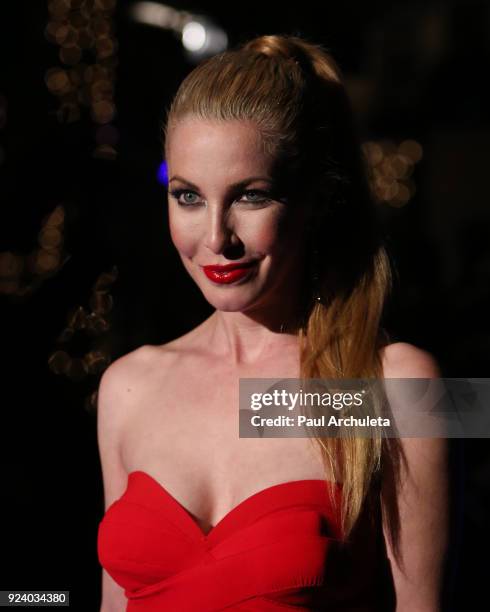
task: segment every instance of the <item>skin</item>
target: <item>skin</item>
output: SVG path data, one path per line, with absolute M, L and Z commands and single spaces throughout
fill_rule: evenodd
M 188 273 L 216 310 L 206 321 L 184 336 L 162 346 L 144 346 L 117 360 L 105 372 L 98 391 L 98 437 L 103 475 L 106 508 L 124 493 L 129 472 L 140 469 L 155 477 L 192 516 L 205 533 L 247 497 L 277 483 L 310 478 L 325 478 L 324 465 L 308 439 L 238 439 L 235 408 L 239 377 L 299 377 L 299 345 L 294 323 L 299 304 L 294 301 L 301 283 L 308 209 L 288 201 L 275 184 L 276 161 L 265 154 L 255 125 L 242 122 L 219 123 L 187 118 L 169 131 L 166 154 L 170 179 L 168 209 L 172 240 Z M 437 612 L 442 560 L 446 544 L 445 531 L 446 511 L 445 446 L 442 440 L 404 440 L 408 467 L 398 499 L 401 519 L 400 554 L 397 558 L 386 536 L 387 550 L 391 562 L 397 598 L 396 612 Z M 432 356 L 411 345 L 397 342 L 382 351 L 384 377 L 435 377 L 440 375 Z M 231 285 L 216 285 L 205 276 L 201 266 L 256 259 L 256 270 L 242 282 Z M 122 590 L 104 570 L 102 612 L 120 612 L 127 602 Z M 271 191 L 269 199 L 259 202 L 257 191 Z

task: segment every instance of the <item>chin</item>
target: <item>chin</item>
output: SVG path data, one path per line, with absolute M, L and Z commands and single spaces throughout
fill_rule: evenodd
M 258 296 L 243 287 L 235 286 L 236 287 L 210 289 L 201 287 L 203 295 L 210 305 L 220 311 L 227 312 L 241 312 L 250 308 L 257 300 Z
M 211 306 L 213 306 L 217 310 L 225 312 L 241 312 L 248 309 L 251 304 L 251 300 L 245 299 L 238 297 L 224 297 L 220 298 L 215 296 L 209 296 L 204 293 L 204 296 Z

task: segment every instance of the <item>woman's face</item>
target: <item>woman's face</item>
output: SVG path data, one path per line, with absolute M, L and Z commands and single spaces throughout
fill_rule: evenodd
M 304 208 L 287 200 L 287 195 L 280 190 L 281 170 L 273 156 L 264 152 L 259 131 L 253 123 L 238 121 L 215 122 L 196 118 L 186 118 L 170 128 L 167 143 L 169 225 L 173 242 L 187 270 L 203 293 L 208 302 L 218 310 L 249 312 L 261 307 L 280 304 L 283 299 L 291 303 L 301 273 L 304 229 Z

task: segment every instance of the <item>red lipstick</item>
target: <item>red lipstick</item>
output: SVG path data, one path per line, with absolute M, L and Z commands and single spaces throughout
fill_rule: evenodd
M 203 270 L 207 278 L 218 284 L 229 284 L 246 277 L 257 263 L 254 259 L 254 261 L 239 263 L 232 263 L 224 265 L 213 265 L 203 266 Z

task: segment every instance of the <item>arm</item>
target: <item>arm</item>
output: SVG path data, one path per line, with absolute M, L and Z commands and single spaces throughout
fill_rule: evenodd
M 127 474 L 121 461 L 120 442 L 123 425 L 127 417 L 129 403 L 126 396 L 130 371 L 130 357 L 126 356 L 117 360 L 107 368 L 102 377 L 99 386 L 97 408 L 97 434 L 104 489 L 104 503 L 105 511 L 117 499 L 123 494 L 127 484 Z M 123 612 L 127 606 L 127 599 L 121 586 L 115 582 L 105 569 L 102 569 L 102 598 L 100 612 Z
M 388 556 L 391 566 L 396 596 L 396 612 L 440 612 L 443 570 L 448 541 L 448 500 L 447 441 L 441 438 L 406 438 L 400 440 L 405 460 L 401 465 L 399 487 L 396 492 L 389 478 L 384 479 L 382 494 L 383 524 Z M 398 343 L 386 348 L 383 362 L 384 378 L 437 378 L 441 376 L 437 364 L 429 354 L 409 344 Z M 399 522 L 398 545 L 394 546 L 390 537 L 387 521 L 395 494 Z

